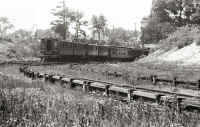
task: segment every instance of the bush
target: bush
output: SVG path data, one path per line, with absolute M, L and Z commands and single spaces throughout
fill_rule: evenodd
M 200 31 L 198 27 L 194 26 L 186 26 L 178 28 L 175 32 L 169 35 L 169 37 L 161 41 L 162 47 L 167 48 L 178 47 L 179 49 L 191 44 L 194 42 L 199 42 L 200 44 L 199 35 Z
M 197 37 L 195 40 L 196 45 L 200 45 L 200 37 Z
M 162 110 L 151 105 L 146 104 L 142 101 L 126 105 L 126 104 L 117 101 L 109 100 L 105 100 L 100 102 L 94 99 L 91 100 L 86 97 L 82 97 L 80 92 L 77 97 L 76 92 L 66 91 L 58 86 L 54 86 L 42 84 L 38 86 L 32 87 L 35 85 L 33 83 L 17 82 L 13 79 L 5 78 L 0 78 L 0 82 L 4 84 L 4 85 L 0 87 L 0 113 L 0 122 L 1 126 L 10 126 L 43 127 L 63 127 L 65 126 L 70 127 L 74 126 L 79 127 L 106 127 L 110 126 L 117 127 L 159 127 L 174 126 L 178 127 L 189 126 L 198 126 L 199 118 L 199 114 L 186 112 L 178 113 L 176 110 L 176 104 L 170 109 L 164 106 Z M 22 86 L 21 84 L 25 84 Z
M 39 55 L 40 44 L 39 43 L 37 40 L 25 40 L 27 41 L 18 42 L 13 46 L 11 46 L 7 52 L 7 57 L 10 58 L 16 58 L 18 59 L 30 57 L 38 57 Z

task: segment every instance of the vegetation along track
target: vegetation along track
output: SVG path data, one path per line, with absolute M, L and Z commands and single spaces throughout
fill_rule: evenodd
M 96 93 L 100 93 L 105 96 L 114 98 L 124 102 L 132 103 L 134 101 L 140 100 L 142 99 L 143 101 L 152 103 L 160 106 L 161 105 L 166 105 L 171 106 L 172 104 L 176 104 L 177 108 L 179 111 L 184 110 L 200 110 L 200 98 L 197 96 L 182 94 L 174 92 L 169 92 L 157 90 L 152 90 L 144 88 L 135 87 L 129 86 L 121 86 L 110 82 L 98 81 L 90 79 L 72 77 L 72 78 L 65 75 L 59 76 L 61 75 L 44 74 L 39 72 L 35 72 L 31 70 L 28 66 L 21 66 L 19 69 L 20 72 L 24 73 L 24 75 L 30 78 L 35 79 L 42 79 L 46 82 L 55 83 L 60 83 L 62 87 L 74 88 L 74 89 L 78 87 L 83 89 L 82 90 L 87 93 L 91 92 Z

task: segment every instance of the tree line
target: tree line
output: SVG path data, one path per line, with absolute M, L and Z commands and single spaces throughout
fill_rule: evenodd
M 84 28 L 88 27 L 91 32 L 92 37 L 89 39 L 98 40 L 99 42 L 108 41 L 110 45 L 111 44 L 115 45 L 119 45 L 121 44 L 120 42 L 132 41 L 139 36 L 139 31 L 132 31 L 121 28 L 108 28 L 108 25 L 106 17 L 102 14 L 98 16 L 94 15 L 92 17 L 90 21 L 88 21 L 84 19 L 84 15 L 82 12 L 78 11 L 74 11 L 74 10 L 67 7 L 65 1 L 63 1 L 54 9 L 52 9 L 52 13 L 57 19 L 51 22 L 52 28 L 53 29 L 55 33 L 59 34 L 62 38 L 63 39 L 70 38 L 70 37 L 74 40 L 86 39 L 88 35 L 87 34 L 86 30 Z M 71 27 L 75 30 L 75 34 L 74 35 L 69 31 L 70 27 Z
M 98 15 L 93 15 L 89 21 L 85 19 L 83 12 L 75 10 L 72 9 L 68 7 L 65 1 L 65 0 L 61 1 L 63 2 L 58 3 L 58 5 L 53 9 L 52 9 L 50 13 L 55 17 L 55 20 L 51 21 L 50 26 L 51 27 L 45 30 L 39 29 L 33 31 L 29 31 L 22 29 L 15 30 L 15 31 L 10 34 L 6 33 L 13 28 L 14 28 L 14 25 L 10 22 L 8 18 L 4 17 L 0 17 L 0 38 L 4 38 L 12 36 L 16 39 L 22 40 L 31 39 L 39 39 L 47 37 L 59 38 L 64 40 L 69 39 L 71 40 L 83 42 L 83 40 L 87 40 L 85 41 L 91 40 L 95 42 L 95 43 L 104 44 L 108 44 L 117 45 L 119 46 L 124 44 L 121 42 L 131 42 L 135 43 L 138 39 L 140 32 L 136 30 L 127 30 L 123 28 L 119 27 L 115 27 L 111 28 L 108 27 L 108 21 L 104 15 L 103 14 L 96 16 Z M 90 34 L 87 34 L 89 30 Z M 71 31 L 74 30 L 74 32 Z
M 199 26 L 200 24 L 200 6 L 198 2 L 197 3 L 193 0 L 157 0 L 153 6 L 151 10 L 151 14 L 148 18 L 148 22 L 146 27 L 142 29 L 142 33 L 143 33 L 141 37 L 141 41 L 145 43 L 159 43 L 160 40 L 167 38 L 169 34 L 177 30 L 177 28 L 185 26 L 190 26 L 194 25 Z

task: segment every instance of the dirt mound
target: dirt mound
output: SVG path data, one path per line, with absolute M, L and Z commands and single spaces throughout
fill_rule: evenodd
M 151 54 L 147 57 L 138 61 L 143 62 L 170 62 L 177 63 L 183 65 L 200 65 L 200 46 L 199 46 L 194 43 L 193 43 L 180 49 L 177 48 L 173 48 L 169 50 L 162 49 L 158 49 L 158 50 Z

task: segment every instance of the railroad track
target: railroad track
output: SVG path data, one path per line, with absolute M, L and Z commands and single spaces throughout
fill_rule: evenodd
M 28 66 L 21 66 L 18 70 L 26 76 L 33 79 L 33 80 L 38 79 L 42 79 L 46 82 L 55 83 L 59 83 L 64 87 L 74 88 L 78 87 L 82 88 L 83 91 L 87 93 L 94 91 L 102 93 L 102 95 L 109 97 L 117 98 L 119 100 L 130 103 L 141 99 L 146 102 L 146 101 L 149 102 L 160 105 L 170 105 L 175 103 L 177 106 L 178 110 L 186 110 L 184 109 L 193 110 L 200 110 L 200 97 L 198 96 L 189 95 L 172 92 L 156 90 L 152 90 L 144 88 L 135 87 L 129 86 L 123 86 L 115 84 L 110 82 L 98 81 L 90 79 L 80 78 L 75 78 L 77 77 L 70 78 L 66 76 L 62 75 L 62 76 L 58 75 L 48 74 L 44 74 L 39 72 L 35 72 L 31 70 Z
M 171 79 L 166 79 L 160 78 L 156 75 L 150 75 L 149 77 L 145 76 L 141 77 L 138 77 L 138 80 L 151 81 L 153 85 L 154 84 L 155 85 L 159 83 L 169 83 L 173 86 L 175 87 L 179 85 L 187 85 L 188 88 L 195 90 L 200 90 L 200 80 L 196 81 L 185 81 L 177 80 L 177 77 L 174 77 L 174 78 L 170 80 Z
M 29 60 L 27 61 L 23 60 L 19 60 L 17 61 L 8 61 L 0 62 L 0 65 L 21 65 L 21 66 L 25 65 L 34 66 L 49 65 L 59 65 L 66 64 L 66 62 L 49 62 L 41 63 L 41 61 L 35 61 Z

